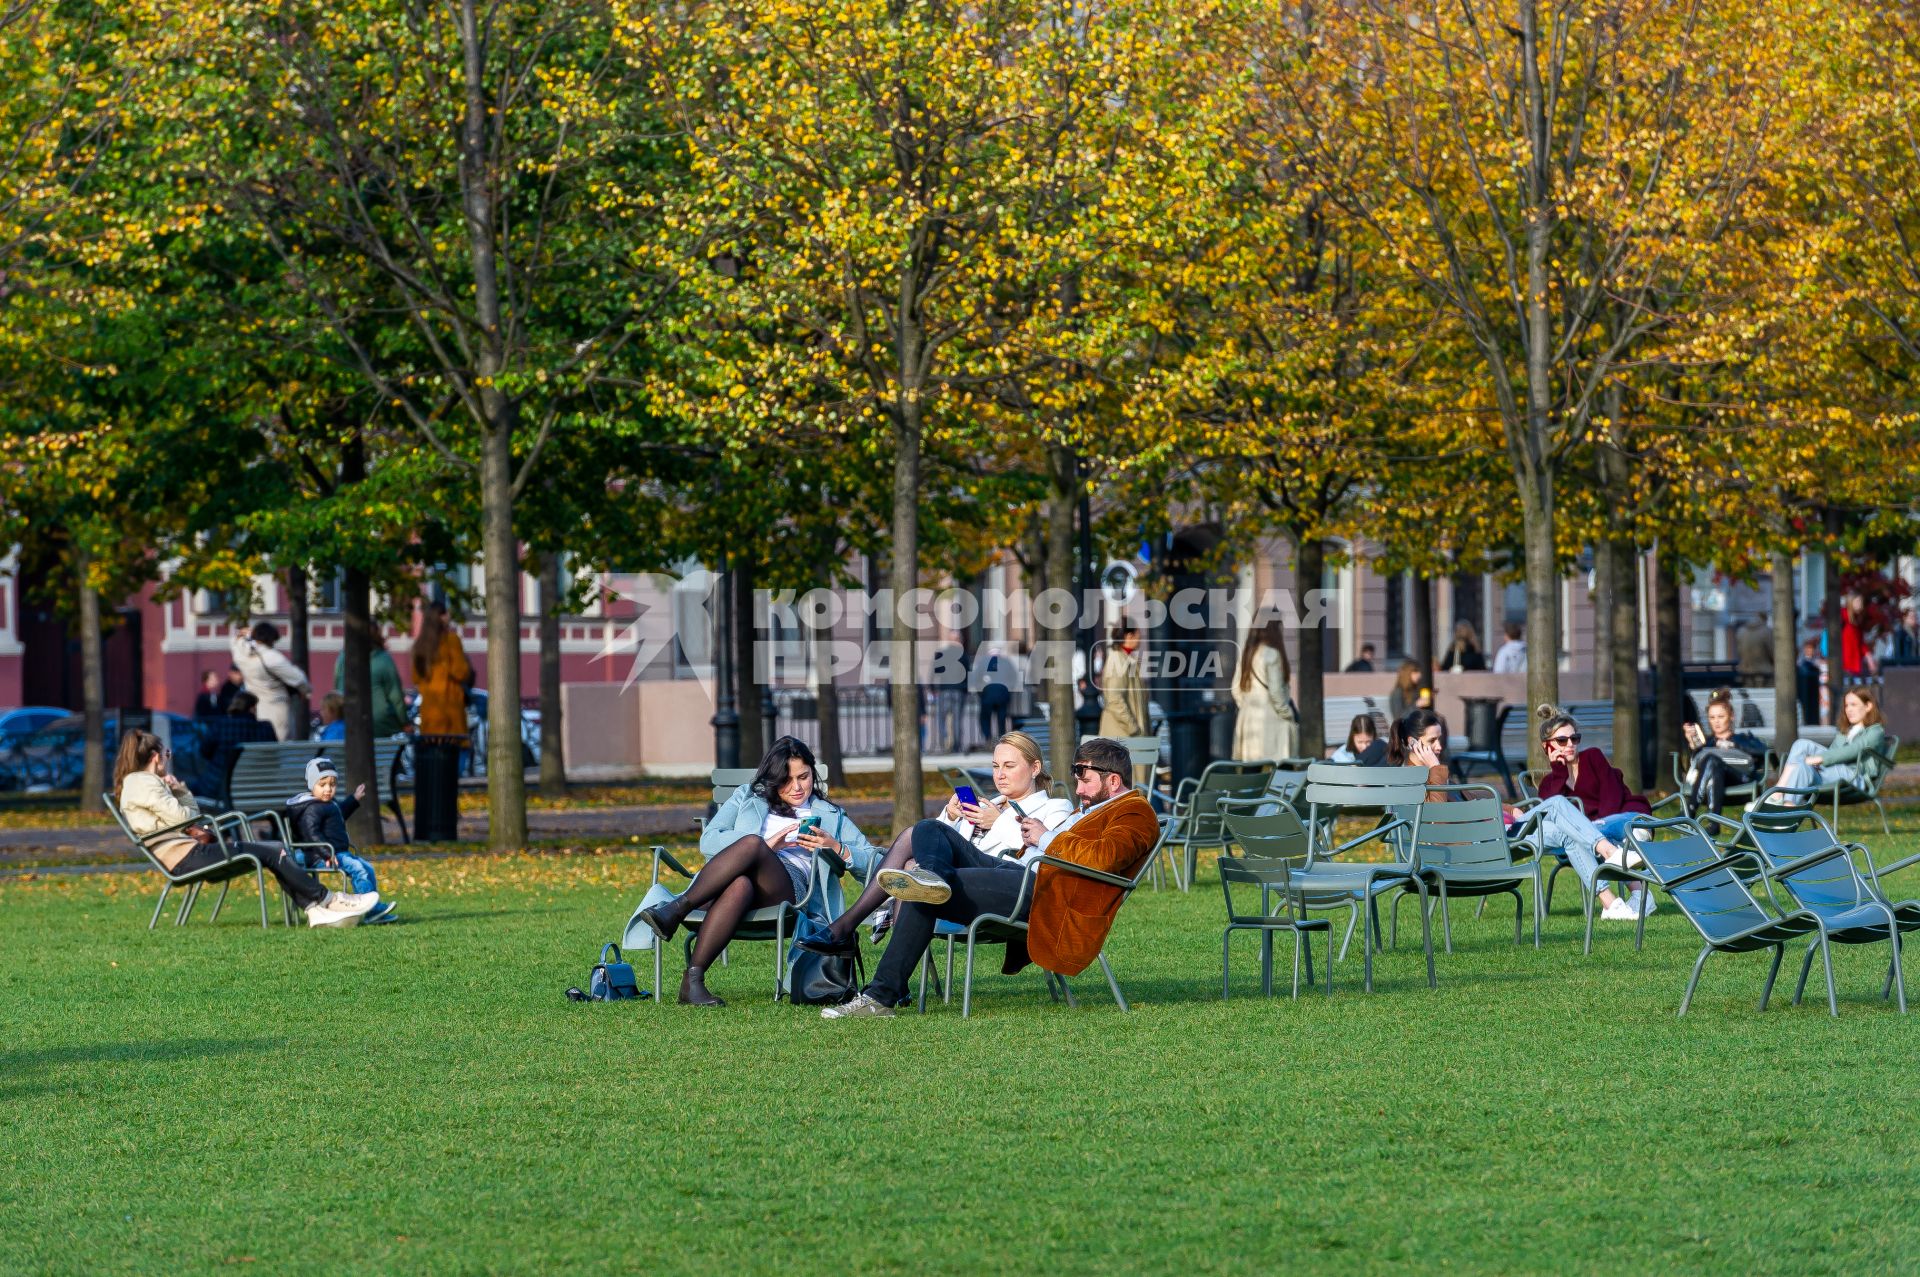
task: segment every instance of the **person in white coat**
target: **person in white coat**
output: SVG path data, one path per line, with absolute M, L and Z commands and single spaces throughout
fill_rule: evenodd
M 983 857 L 1024 864 L 1038 858 L 1040 851 L 1027 844 L 1022 819 L 1036 820 L 1049 831 L 1066 823 L 1075 813 L 1072 799 L 1050 794 L 1051 779 L 1036 741 L 1025 732 L 1013 731 L 1001 736 L 992 753 L 992 773 L 996 795 L 969 806 L 955 793 L 939 816 L 921 821 L 897 838 L 857 901 L 832 922 L 825 935 L 801 942 L 799 947 L 829 954 L 856 951 L 858 926 L 888 899 L 880 883 L 882 870 L 904 871 L 914 863 L 913 847 L 916 837 L 938 837 L 953 843 L 957 855 L 970 862 Z M 876 923 L 876 936 L 884 931 L 884 923 Z
M 269 622 L 263 621 L 254 625 L 251 631 L 235 635 L 231 643 L 232 661 L 241 673 L 246 687 L 258 700 L 257 717 L 272 726 L 279 740 L 304 737 L 305 731 L 295 729 L 295 715 L 306 718 L 311 687 L 308 677 L 275 646 L 280 636 L 279 629 Z
M 1250 632 L 1243 648 L 1233 692 L 1238 711 L 1234 752 L 1235 759 L 1253 761 L 1294 757 L 1298 749 L 1298 721 L 1290 690 L 1290 669 L 1284 644 L 1284 626 L 1276 617 L 1258 630 Z

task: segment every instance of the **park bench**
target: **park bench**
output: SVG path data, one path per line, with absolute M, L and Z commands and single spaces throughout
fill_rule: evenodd
M 284 813 L 287 801 L 306 789 L 305 765 L 315 757 L 326 756 L 344 768 L 344 741 L 299 740 L 246 742 L 240 746 L 226 781 L 227 806 L 231 812 L 245 813 L 250 820 L 272 818 L 283 840 L 286 836 Z M 386 780 L 381 797 L 399 824 L 402 843 L 410 839 L 398 797 L 400 753 L 408 741 L 396 737 L 375 740 L 375 768 Z M 343 774 L 342 794 L 365 779 L 348 777 Z
M 1362 713 L 1366 713 L 1374 720 L 1377 736 L 1384 739 L 1387 732 L 1389 702 L 1386 697 L 1357 696 L 1333 696 L 1325 699 L 1323 707 L 1323 748 L 1328 750 L 1344 745 L 1352 719 Z

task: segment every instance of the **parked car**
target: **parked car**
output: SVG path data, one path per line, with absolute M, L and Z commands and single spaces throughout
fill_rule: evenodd
M 75 789 L 83 777 L 85 720 L 82 715 L 63 712 L 21 743 L 21 750 L 34 777 L 24 789 Z M 219 779 L 213 775 L 210 764 L 201 756 L 199 731 L 193 719 L 163 711 L 142 714 L 148 725 L 174 752 L 173 773 L 196 794 L 206 796 L 219 793 Z M 110 710 L 106 715 L 104 736 L 107 761 L 110 767 L 121 733 L 119 712 Z

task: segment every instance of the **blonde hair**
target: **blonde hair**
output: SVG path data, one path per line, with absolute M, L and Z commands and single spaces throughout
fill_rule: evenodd
M 1557 706 L 1543 702 L 1535 708 L 1535 716 L 1538 721 L 1538 733 L 1540 741 L 1544 743 L 1563 726 L 1571 726 L 1578 730 L 1578 723 L 1572 716 Z
M 1012 746 L 1029 764 L 1038 764 L 1040 769 L 1035 779 L 1035 785 L 1050 790 L 1054 781 L 1047 770 L 1046 763 L 1036 740 L 1025 731 L 1013 730 L 1002 735 L 996 742 L 996 748 L 1000 745 Z

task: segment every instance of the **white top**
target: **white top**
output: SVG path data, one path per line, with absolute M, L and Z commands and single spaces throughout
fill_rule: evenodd
M 760 834 L 769 846 L 776 849 L 776 854 L 800 869 L 802 876 L 811 873 L 814 852 L 798 844 L 780 845 L 780 841 L 791 830 L 798 826 L 801 818 L 814 814 L 809 803 L 795 807 L 793 816 L 784 816 L 776 814 L 770 810 L 763 821 Z
M 972 842 L 979 850 L 998 855 L 1005 859 L 1023 861 L 1040 853 L 1024 848 L 1019 815 L 1004 796 L 996 794 L 991 797 L 982 796 L 986 806 L 1000 806 L 1000 814 L 986 830 L 978 831 L 972 823 L 960 816 L 948 822 L 943 814 L 940 819 Z M 1036 790 L 1016 801 L 1027 816 L 1038 820 L 1051 832 L 1072 818 L 1074 806 L 1067 798 L 1053 798 L 1046 790 Z
M 1507 674 L 1527 672 L 1527 648 L 1524 640 L 1506 640 L 1496 652 L 1492 662 L 1491 671 L 1495 673 Z

